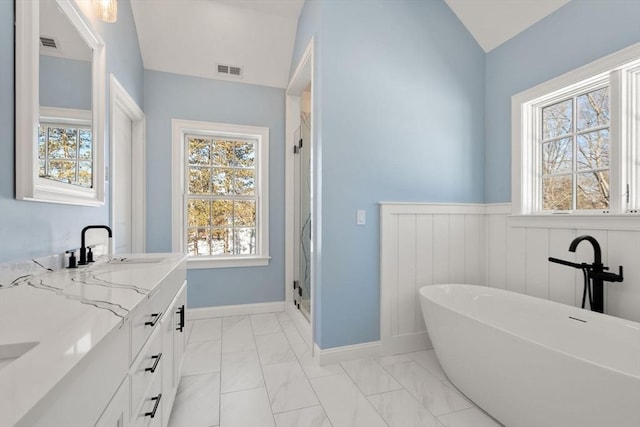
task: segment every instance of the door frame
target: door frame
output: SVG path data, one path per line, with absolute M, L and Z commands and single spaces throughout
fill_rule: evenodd
M 317 90 L 314 74 L 314 66 L 315 60 L 314 51 L 315 43 L 312 37 L 300 60 L 286 90 L 286 137 L 285 160 L 285 213 L 286 217 L 285 236 L 285 310 L 289 315 L 302 336 L 313 352 L 315 340 L 315 323 L 317 319 L 317 285 L 319 281 L 319 261 L 321 234 L 320 230 L 320 183 L 318 171 L 319 162 L 317 134 L 317 111 L 314 107 Z M 297 144 L 294 135 L 300 124 L 301 102 L 302 94 L 311 83 L 311 140 L 308 145 L 311 149 L 312 174 L 311 179 L 312 200 L 311 205 L 312 228 L 311 285 L 310 299 L 311 313 L 309 322 L 298 309 L 293 307 L 293 285 L 295 266 L 295 259 L 296 237 L 294 168 L 295 156 L 293 147 Z
M 131 237 L 132 253 L 146 253 L 146 118 L 143 111 L 124 88 L 113 74 L 110 74 L 110 117 L 109 121 L 110 139 L 110 148 L 109 171 L 107 175 L 109 179 L 110 223 L 114 226 L 115 208 L 116 203 L 114 199 L 113 176 L 117 173 L 114 165 L 116 160 L 114 135 L 115 131 L 114 110 L 119 109 L 132 121 L 131 159 L 131 164 L 140 166 L 131 169 L 131 206 L 132 222 L 131 227 L 132 233 Z M 112 246 L 115 247 L 115 240 Z

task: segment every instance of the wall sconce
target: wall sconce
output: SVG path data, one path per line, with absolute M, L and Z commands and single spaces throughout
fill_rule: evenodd
M 117 0 L 94 0 L 98 11 L 98 15 L 101 20 L 108 23 L 112 23 L 116 22 L 117 18 Z

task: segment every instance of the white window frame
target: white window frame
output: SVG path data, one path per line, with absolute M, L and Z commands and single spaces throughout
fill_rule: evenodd
M 581 224 L 587 225 L 616 218 L 624 224 L 622 228 L 628 228 L 630 216 L 637 223 L 636 215 L 640 206 L 640 169 L 634 165 L 640 160 L 639 152 L 640 120 L 631 118 L 640 114 L 639 100 L 640 80 L 640 42 L 631 46 L 513 96 L 512 101 L 512 209 L 515 225 L 528 225 L 533 222 L 547 226 L 565 227 L 567 222 L 579 219 Z M 563 99 L 579 91 L 586 91 L 605 82 L 610 86 L 610 205 L 608 210 L 565 211 L 561 214 L 542 210 L 538 206 L 540 173 L 538 144 L 535 138 L 541 107 Z M 630 190 L 627 202 L 627 185 Z
M 264 127 L 172 119 L 172 251 L 187 254 L 186 194 L 188 189 L 185 177 L 186 169 L 186 148 L 185 136 L 190 135 L 216 136 L 256 140 L 256 179 L 257 206 L 256 211 L 256 225 L 257 243 L 255 255 L 195 256 L 188 256 L 187 263 L 189 269 L 236 267 L 264 266 L 269 264 L 269 129 Z
M 91 110 L 72 109 L 53 107 L 40 107 L 40 127 L 45 126 L 48 128 L 55 127 L 72 127 L 88 129 L 93 132 L 92 121 L 92 114 Z M 93 143 L 95 140 L 92 133 L 92 155 L 91 159 L 92 167 L 92 187 L 84 187 L 77 184 L 70 184 L 82 188 L 86 189 L 90 192 L 95 184 L 94 175 L 94 169 L 96 166 L 95 157 L 95 148 Z M 76 157 L 74 161 L 78 162 L 79 144 L 79 134 L 78 136 L 78 145 L 76 148 Z M 62 184 L 69 185 L 69 183 L 53 180 Z M 44 162 L 49 163 L 50 158 L 46 158 Z M 50 178 L 41 177 L 38 172 L 39 178 L 50 179 Z M 38 154 L 38 161 L 40 159 Z

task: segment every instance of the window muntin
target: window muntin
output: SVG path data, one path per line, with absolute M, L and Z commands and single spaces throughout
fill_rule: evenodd
M 93 188 L 93 162 L 92 131 L 89 125 L 77 125 L 61 123 L 41 123 L 39 127 L 38 153 L 39 167 L 39 177 L 88 188 Z
M 187 254 L 194 256 L 256 256 L 258 249 L 258 234 L 257 229 L 259 212 L 258 181 L 258 140 L 247 138 L 229 138 L 224 136 L 188 134 L 185 138 L 186 161 L 187 160 L 185 181 L 187 185 L 187 193 L 185 198 L 187 226 Z
M 540 128 L 538 130 L 541 165 L 540 206 L 542 211 L 605 210 L 609 208 L 610 192 L 610 140 L 609 136 L 610 118 L 610 86 L 605 86 L 600 88 L 577 91 L 568 98 L 538 108 Z
M 616 216 L 617 226 L 626 227 L 627 215 L 640 213 L 640 156 L 639 152 L 640 116 L 640 42 L 630 46 L 512 96 L 511 110 L 512 114 L 511 143 L 512 172 L 511 177 L 512 205 L 515 221 L 520 224 L 561 224 L 570 221 L 579 221 L 585 227 L 595 226 L 608 217 Z M 609 87 L 609 115 L 600 115 L 600 121 L 593 115 L 586 114 L 576 122 L 576 132 L 597 131 L 599 127 L 606 127 L 609 131 L 591 135 L 592 141 L 609 139 L 608 178 L 604 177 L 599 182 L 609 181 L 609 209 L 543 210 L 543 152 L 541 140 L 574 138 L 560 133 L 567 127 L 560 123 L 544 135 L 541 122 L 543 118 L 541 109 L 605 87 Z M 574 161 L 559 161 L 551 170 L 558 175 L 547 177 L 547 186 L 553 181 L 573 179 L 573 175 L 562 175 L 558 173 Z M 593 188 L 599 184 L 597 180 L 590 183 L 580 183 L 584 187 Z M 548 150 L 563 148 L 549 145 Z M 552 213 L 574 214 L 570 215 L 547 215 Z M 602 124 L 606 119 L 611 123 L 607 126 Z M 550 132 L 556 128 L 556 135 Z M 588 154 L 583 160 L 589 160 Z
M 189 228 L 192 232 L 192 243 L 191 252 L 200 254 L 189 256 L 187 262 L 189 269 L 263 266 L 269 265 L 269 131 L 268 127 L 172 119 L 172 251 L 189 254 Z M 193 149 L 189 151 L 189 140 L 192 136 L 203 141 L 193 141 Z M 188 215 L 189 203 L 194 214 Z

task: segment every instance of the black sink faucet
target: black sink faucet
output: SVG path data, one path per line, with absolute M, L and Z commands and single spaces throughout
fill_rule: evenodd
M 87 250 L 85 240 L 86 231 L 90 229 L 103 229 L 107 230 L 109 239 L 113 238 L 112 237 L 112 231 L 110 227 L 106 225 L 88 225 L 82 229 L 81 236 L 81 240 L 80 257 L 77 265 L 85 265 L 88 263 L 87 258 Z M 90 259 L 89 262 L 93 262 Z
M 583 293 L 582 308 L 585 308 L 585 300 L 588 293 L 590 305 L 592 311 L 596 311 L 602 313 L 604 312 L 604 299 L 603 284 L 605 281 L 612 282 L 623 282 L 623 267 L 619 266 L 619 274 L 604 272 L 610 268 L 603 266 L 600 245 L 594 237 L 587 235 L 583 235 L 574 239 L 571 243 L 569 249 L 570 252 L 575 252 L 579 244 L 585 240 L 591 243 L 594 251 L 594 260 L 592 264 L 583 263 L 579 264 L 566 261 L 551 257 L 549 257 L 549 261 L 573 267 L 582 270 L 585 280 Z

